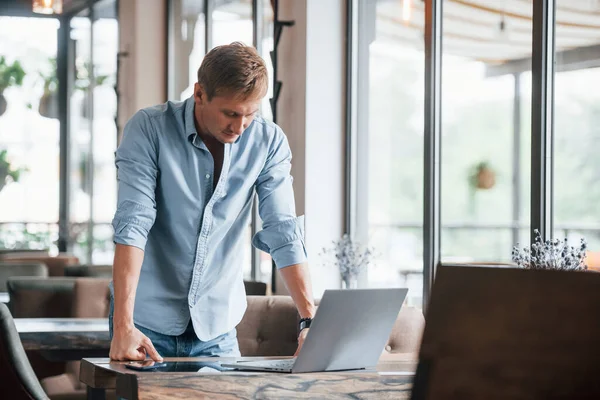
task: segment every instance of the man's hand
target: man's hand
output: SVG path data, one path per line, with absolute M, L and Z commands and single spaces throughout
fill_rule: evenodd
M 308 332 L 309 328 L 304 328 L 300 333 L 298 337 L 298 347 L 294 355 L 295 358 L 299 353 L 302 347 L 305 339 Z
M 147 354 L 153 361 L 162 362 L 162 358 L 155 349 L 150 339 L 135 327 L 128 328 L 116 329 L 114 331 L 109 354 L 111 360 L 120 361 L 131 360 L 140 361 L 145 360 Z

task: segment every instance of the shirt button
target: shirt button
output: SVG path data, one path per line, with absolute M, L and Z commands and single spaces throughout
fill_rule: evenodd
M 211 175 L 210 177 L 210 174 L 206 174 L 205 178 L 206 176 L 206 179 L 210 179 Z

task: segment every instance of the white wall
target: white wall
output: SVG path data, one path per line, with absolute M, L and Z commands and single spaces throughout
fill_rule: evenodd
M 341 0 L 280 0 L 280 20 L 290 19 L 295 21 L 295 25 L 284 29 L 278 49 L 278 75 L 283 84 L 278 107 L 278 123 L 288 136 L 293 154 L 293 169 L 297 213 L 306 215 L 306 241 L 315 297 L 320 297 L 325 289 L 339 287 L 339 275 L 335 267 L 325 267 L 319 254 L 323 248 L 342 235 L 344 219 L 344 160 L 345 30 L 345 2 Z M 282 284 L 278 284 L 277 292 L 281 293 Z
M 166 49 L 167 37 L 166 10 L 166 0 L 119 0 L 119 52 L 121 53 L 119 75 L 119 119 L 120 135 L 127 120 L 138 110 L 145 107 L 165 102 L 167 98 L 166 89 L 166 74 L 167 56 Z

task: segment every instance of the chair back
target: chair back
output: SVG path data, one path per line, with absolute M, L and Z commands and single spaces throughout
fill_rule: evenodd
M 498 399 L 505 398 L 533 399 L 562 398 L 600 398 L 600 380 L 598 380 L 597 367 L 600 356 L 600 273 L 584 271 L 528 270 L 513 268 L 486 268 L 466 266 L 439 266 L 429 302 L 412 399 L 464 398 Z
M 71 316 L 75 318 L 107 318 L 109 313 L 110 297 L 110 292 L 109 287 L 110 279 L 97 277 L 81 277 L 75 279 L 73 295 L 73 304 Z
M 7 283 L 7 287 L 9 295 L 9 306 L 12 313 L 15 318 L 64 318 L 71 317 L 73 298 L 73 292 L 76 278 L 67 278 L 51 277 L 47 278 L 27 277 L 13 277 L 8 279 Z
M 244 283 L 246 295 L 251 296 L 265 296 L 267 293 L 267 284 L 263 282 L 255 281 L 244 281 Z
M 60 253 L 55 256 L 50 256 L 46 254 L 24 253 L 9 253 L 2 256 L 2 261 L 9 262 L 16 261 L 39 262 L 46 264 L 48 268 L 48 276 L 64 276 L 64 267 L 68 265 L 76 265 L 80 263 L 77 257 L 68 253 Z
M 113 268 L 112 265 L 70 265 L 64 267 L 64 275 L 71 277 L 93 277 L 108 278 L 112 278 L 112 272 Z
M 293 355 L 297 348 L 297 329 L 299 318 L 296 307 L 291 297 L 287 296 L 247 296 L 247 308 L 241 322 L 237 327 L 237 334 L 240 351 L 242 356 L 286 356 Z
M 46 400 L 48 397 L 44 391 L 29 362 L 15 326 L 11 313 L 5 304 L 0 303 L 0 372 L 1 376 L 0 383 L 0 392 L 2 398 L 19 400 L 24 399 Z
M 297 341 L 299 317 L 296 306 L 290 296 L 247 296 L 247 309 L 237 329 L 238 342 L 242 356 L 292 356 L 297 349 Z M 424 324 L 424 318 L 421 311 L 413 307 L 403 306 L 400 312 L 384 349 L 381 350 L 393 358 L 395 354 L 404 353 L 417 353 L 419 346 Z M 318 298 L 315 302 L 319 304 Z
M 40 277 L 48 277 L 48 270 L 45 264 L 37 262 L 0 262 L 0 292 L 7 292 L 7 282 L 8 278 L 13 277 L 31 276 Z

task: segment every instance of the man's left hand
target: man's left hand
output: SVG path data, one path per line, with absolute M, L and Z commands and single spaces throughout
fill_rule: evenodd
M 298 347 L 294 355 L 295 358 L 299 353 L 302 347 L 305 339 L 308 332 L 309 328 L 304 328 L 300 333 L 298 337 Z

